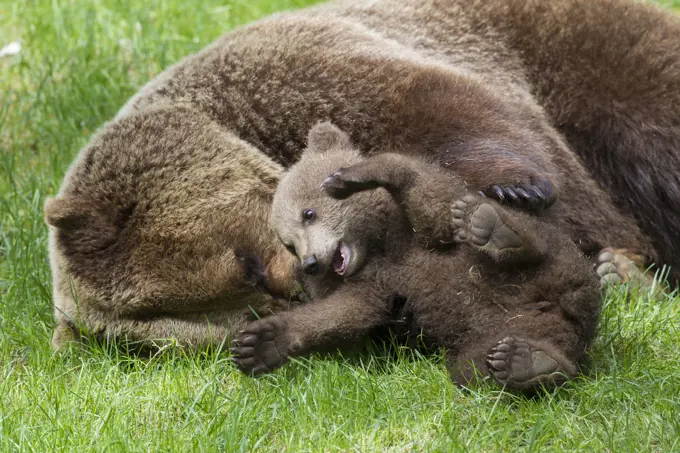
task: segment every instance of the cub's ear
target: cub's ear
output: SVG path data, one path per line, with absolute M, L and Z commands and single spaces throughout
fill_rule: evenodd
M 352 147 L 351 141 L 349 135 L 341 130 L 330 122 L 319 122 L 310 131 L 308 135 L 308 150 L 316 152 L 325 152 L 334 149 L 351 149 Z

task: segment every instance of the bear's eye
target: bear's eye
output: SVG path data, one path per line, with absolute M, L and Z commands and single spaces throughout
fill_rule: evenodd
M 302 216 L 303 220 L 308 221 L 312 220 L 315 216 L 315 211 L 311 209 L 304 209 L 302 212 Z
M 295 256 L 297 256 L 296 249 L 294 245 L 288 244 L 284 244 L 285 247 L 289 252 Z

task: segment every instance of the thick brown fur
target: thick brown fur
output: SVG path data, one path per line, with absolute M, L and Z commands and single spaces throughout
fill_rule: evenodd
M 110 126 L 95 139 L 73 167 L 59 196 L 48 201 L 46 207 L 47 222 L 55 228 L 51 237 L 53 262 L 56 316 L 59 323 L 53 341 L 57 347 L 70 336 L 115 337 L 147 343 L 173 338 L 197 347 L 224 341 L 231 325 L 289 307 L 288 296 L 293 290 L 289 269 L 293 262 L 280 245 L 268 240 L 268 214 L 258 207 L 269 204 L 282 171 L 280 166 L 265 158 L 255 149 L 226 133 L 202 114 L 177 107 L 160 107 L 140 115 L 131 115 Z M 263 264 L 251 261 L 253 254 L 268 263 L 269 274 Z M 267 288 L 261 287 L 261 280 L 267 280 Z
M 452 168 L 471 189 L 536 210 L 554 203 L 545 213 L 590 256 L 603 247 L 626 248 L 652 262 L 679 267 L 680 246 L 674 227 L 680 223 L 680 114 L 680 23 L 669 13 L 625 0 L 351 0 L 273 16 L 227 34 L 205 50 L 178 63 L 143 88 L 92 140 L 71 167 L 57 198 L 47 203 L 57 322 L 56 346 L 73 325 L 143 339 L 167 334 L 202 344 L 209 319 L 222 333 L 243 321 L 250 308 L 270 306 L 271 296 L 252 288 L 267 287 L 278 297 L 287 297 L 292 285 L 289 256 L 264 225 L 280 169 L 298 160 L 309 128 L 319 120 L 333 120 L 370 156 L 385 150 L 428 157 L 444 168 Z M 265 285 L 243 285 L 251 276 L 234 253 L 237 247 L 258 258 Z M 220 159 L 222 176 L 203 177 L 214 170 L 210 159 Z
M 296 255 L 307 274 L 303 283 L 315 302 L 249 324 L 233 343 L 234 360 L 243 371 L 255 373 L 267 372 L 286 362 L 290 356 L 347 344 L 390 322 L 395 298 L 407 299 L 398 316 L 409 318 L 428 340 L 447 348 L 447 359 L 454 379 L 460 384 L 470 384 L 475 369 L 514 389 L 533 390 L 539 385 L 553 385 L 575 375 L 578 363 L 595 333 L 600 303 L 598 280 L 586 260 L 567 235 L 548 222 L 504 207 L 489 199 L 468 193 L 466 185 L 452 172 L 411 157 L 388 153 L 365 159 L 347 146 L 348 139 L 318 140 L 314 136 L 343 136 L 343 132 L 324 122 L 310 131 L 310 148 L 282 179 L 273 201 L 271 222 L 278 236 Z M 316 267 L 309 273 L 305 265 L 313 257 Z

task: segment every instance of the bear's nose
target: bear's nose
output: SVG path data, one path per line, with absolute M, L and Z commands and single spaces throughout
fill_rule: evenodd
M 304 259 L 302 265 L 302 269 L 305 274 L 311 275 L 315 275 L 319 273 L 320 267 L 316 257 L 313 255 Z

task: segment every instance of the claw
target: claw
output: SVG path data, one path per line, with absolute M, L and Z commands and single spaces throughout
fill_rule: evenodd
M 522 188 L 521 187 L 517 187 L 515 191 L 516 191 L 517 195 L 526 200 L 531 200 L 532 198 L 530 194 Z
M 539 212 L 551 206 L 556 200 L 554 193 L 555 189 L 550 180 L 543 177 L 534 177 L 535 183 L 497 184 L 489 186 L 479 196 L 491 197 L 503 204 L 510 204 L 517 208 L 528 210 L 535 212 Z
M 250 347 L 240 347 L 238 348 L 232 348 L 232 351 L 231 349 L 233 355 L 239 357 L 252 357 L 255 353 L 255 352 L 254 348 Z
M 253 346 L 257 344 L 258 342 L 258 338 L 257 334 L 248 334 L 248 335 L 241 337 L 239 341 L 239 345 L 242 346 Z
M 508 356 L 508 354 L 504 352 L 498 351 L 491 354 L 487 355 L 487 360 L 507 360 Z
M 500 342 L 493 348 L 492 347 L 492 351 L 498 351 L 506 353 L 510 351 L 511 349 L 510 345 Z
M 514 201 L 518 200 L 519 198 L 517 194 L 513 189 L 512 187 L 508 186 L 509 187 L 505 187 L 504 190 L 505 194 L 507 195 Z
M 487 364 L 496 370 L 502 370 L 504 369 L 506 364 L 505 360 L 488 360 L 487 358 Z
M 528 188 L 534 193 L 535 197 L 536 197 L 544 201 L 546 200 L 546 197 L 540 189 L 536 186 L 533 186 L 533 185 Z
M 542 192 L 535 186 L 530 186 L 526 189 L 532 194 L 532 209 L 540 211 L 544 209 L 546 204 L 546 199 Z

